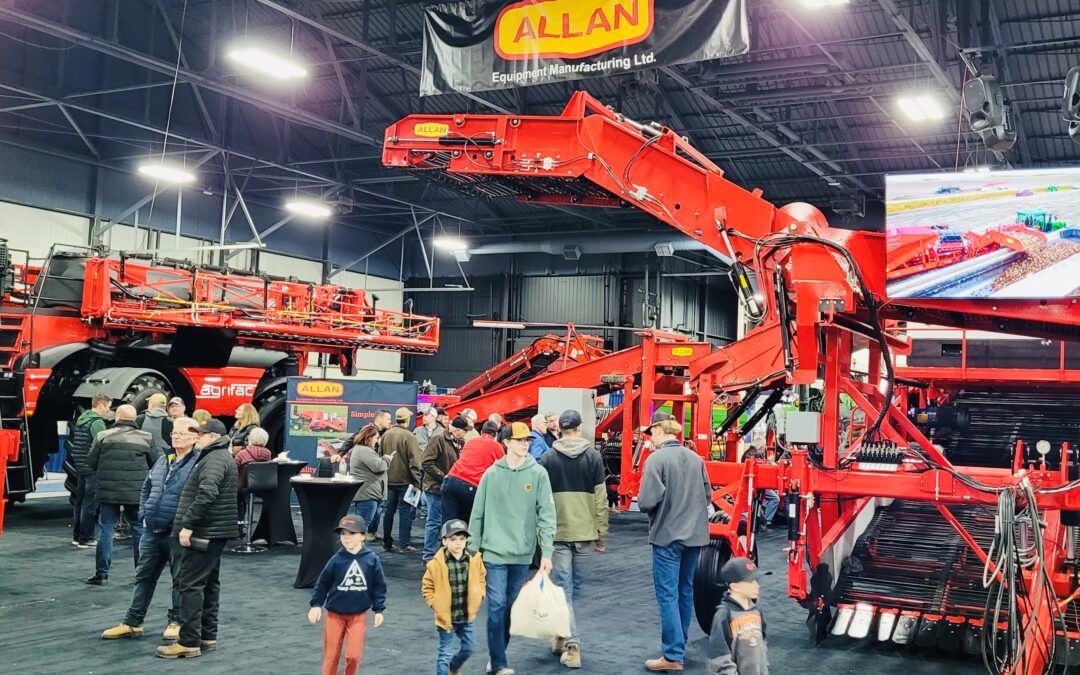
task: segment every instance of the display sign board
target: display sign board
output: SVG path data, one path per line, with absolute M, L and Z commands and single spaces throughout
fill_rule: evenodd
M 734 56 L 750 50 L 746 0 L 467 0 L 430 6 L 424 9 L 424 44 L 420 95 L 488 90 L 620 74 L 636 70 Z
M 285 446 L 290 458 L 311 463 L 370 422 L 378 410 L 384 409 L 393 414 L 398 407 L 407 407 L 415 413 L 417 401 L 417 384 L 379 381 L 290 377 L 288 381 L 287 398 L 288 413 Z
M 1080 296 L 1080 168 L 895 175 L 886 176 L 886 264 L 887 294 L 890 299 L 1050 299 Z

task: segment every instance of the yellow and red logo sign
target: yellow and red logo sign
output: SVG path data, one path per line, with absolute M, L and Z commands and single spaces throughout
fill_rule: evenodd
M 671 351 L 672 356 L 679 357 L 684 357 L 693 356 L 694 352 L 694 349 L 690 347 L 673 347 Z
M 331 398 L 341 397 L 344 393 L 344 385 L 340 383 L 328 381 L 315 380 L 297 383 L 297 396 Z
M 449 133 L 449 126 L 446 124 L 430 122 L 418 123 L 414 126 L 414 134 L 418 137 L 426 137 L 437 138 L 445 136 Z
M 506 6 L 500 13 L 495 23 L 494 40 L 497 53 L 505 60 L 521 60 L 543 58 L 581 58 L 601 53 L 615 47 L 635 44 L 647 38 L 654 29 L 654 0 L 522 0 Z

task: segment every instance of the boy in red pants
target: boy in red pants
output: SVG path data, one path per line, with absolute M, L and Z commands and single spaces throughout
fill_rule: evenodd
M 380 560 L 377 555 L 364 547 L 366 524 L 361 517 L 348 515 L 341 519 L 337 528 L 343 548 L 333 556 L 322 571 L 313 591 L 308 616 L 309 623 L 317 624 L 325 606 L 324 651 L 322 675 L 335 675 L 343 644 L 345 648 L 345 675 L 353 675 L 357 673 L 362 655 L 368 609 L 374 610 L 374 627 L 382 625 L 386 596 L 386 585 Z

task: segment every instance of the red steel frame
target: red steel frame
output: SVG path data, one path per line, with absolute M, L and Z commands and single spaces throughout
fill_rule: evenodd
M 692 395 L 657 386 L 661 379 L 648 361 L 650 349 L 636 354 L 642 365 L 624 364 L 625 405 L 637 396 L 637 414 L 622 414 L 625 497 L 634 494 L 646 456 L 633 461 L 633 429 L 646 405 L 666 397 L 681 418 L 695 406 L 700 410 L 693 433 L 711 435 L 708 412 L 716 393 L 813 382 L 823 375 L 826 393 L 822 423 L 823 469 L 816 468 L 800 448 L 779 464 L 707 462 L 716 506 L 729 514 L 727 523 L 710 523 L 712 536 L 727 539 L 736 555 L 753 550 L 753 494 L 766 487 L 800 494 L 802 526 L 797 540 L 789 545 L 789 594 L 801 600 L 808 599 L 809 572 L 850 527 L 872 496 L 919 500 L 937 504 L 997 502 L 994 496 L 957 480 L 951 464 L 878 388 L 883 355 L 873 339 L 871 306 L 878 306 L 878 317 L 1058 339 L 1080 339 L 1080 307 L 1071 300 L 1025 301 L 885 300 L 885 238 L 882 234 L 831 229 L 818 209 L 799 203 L 777 209 L 756 190 L 748 191 L 728 181 L 719 168 L 671 129 L 627 120 L 584 92 L 577 92 L 560 116 L 478 115 L 411 115 L 387 128 L 382 159 L 386 166 L 444 172 L 468 189 L 483 191 L 489 182 L 516 190 L 522 200 L 548 203 L 638 207 L 719 254 L 729 256 L 753 270 L 766 311 L 754 330 L 726 347 L 694 357 L 689 366 Z M 884 407 L 888 413 L 880 431 L 885 438 L 920 447 L 942 470 L 886 472 L 839 468 L 839 393 L 847 393 L 871 420 Z M 1058 594 L 1071 592 L 1072 584 L 1058 564 L 1064 556 L 1064 532 L 1057 512 L 1080 507 L 1080 490 L 1038 494 L 1038 506 L 1047 513 L 1046 548 Z M 620 352 L 594 362 L 493 395 L 504 410 L 525 408 L 538 387 L 576 379 L 583 384 L 598 380 L 598 372 L 630 354 Z M 1064 478 L 1054 472 L 964 468 L 962 473 L 991 487 L 1014 487 L 1025 479 L 1038 488 L 1062 485 Z M 850 371 L 851 351 L 871 344 L 870 382 L 861 382 Z M 437 139 L 416 134 L 417 125 L 442 124 L 450 131 Z M 1046 655 L 1034 654 L 1025 661 L 1026 673 L 1042 672 Z M 1048 636 L 1049 617 L 1037 612 L 1026 618 Z M 985 555 L 954 518 L 945 517 L 981 555 Z M 847 252 L 865 281 L 865 289 L 854 282 L 855 269 L 839 249 Z M 740 538 L 736 530 L 745 513 L 750 535 Z M 859 498 L 855 508 L 840 508 L 839 497 Z M 708 444 L 698 444 L 698 452 L 707 456 Z M 542 187 L 529 192 L 529 178 Z M 790 337 L 790 353 L 782 345 Z

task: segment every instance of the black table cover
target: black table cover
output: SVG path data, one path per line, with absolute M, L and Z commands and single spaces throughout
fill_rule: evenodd
M 291 492 L 290 479 L 299 473 L 306 463 L 301 461 L 290 461 L 288 462 L 273 462 L 277 467 L 277 485 L 276 490 L 258 493 L 262 500 L 262 507 L 258 521 L 252 535 L 252 541 L 264 540 L 271 546 L 281 542 L 298 543 L 291 512 Z
M 300 564 L 294 584 L 294 588 L 310 588 L 314 586 L 324 566 L 340 547 L 339 536 L 333 531 L 340 520 L 349 510 L 357 490 L 362 485 L 363 481 L 343 481 L 326 478 L 306 478 L 295 477 L 290 480 L 291 485 L 296 491 L 300 505 L 303 523 L 303 539 Z

